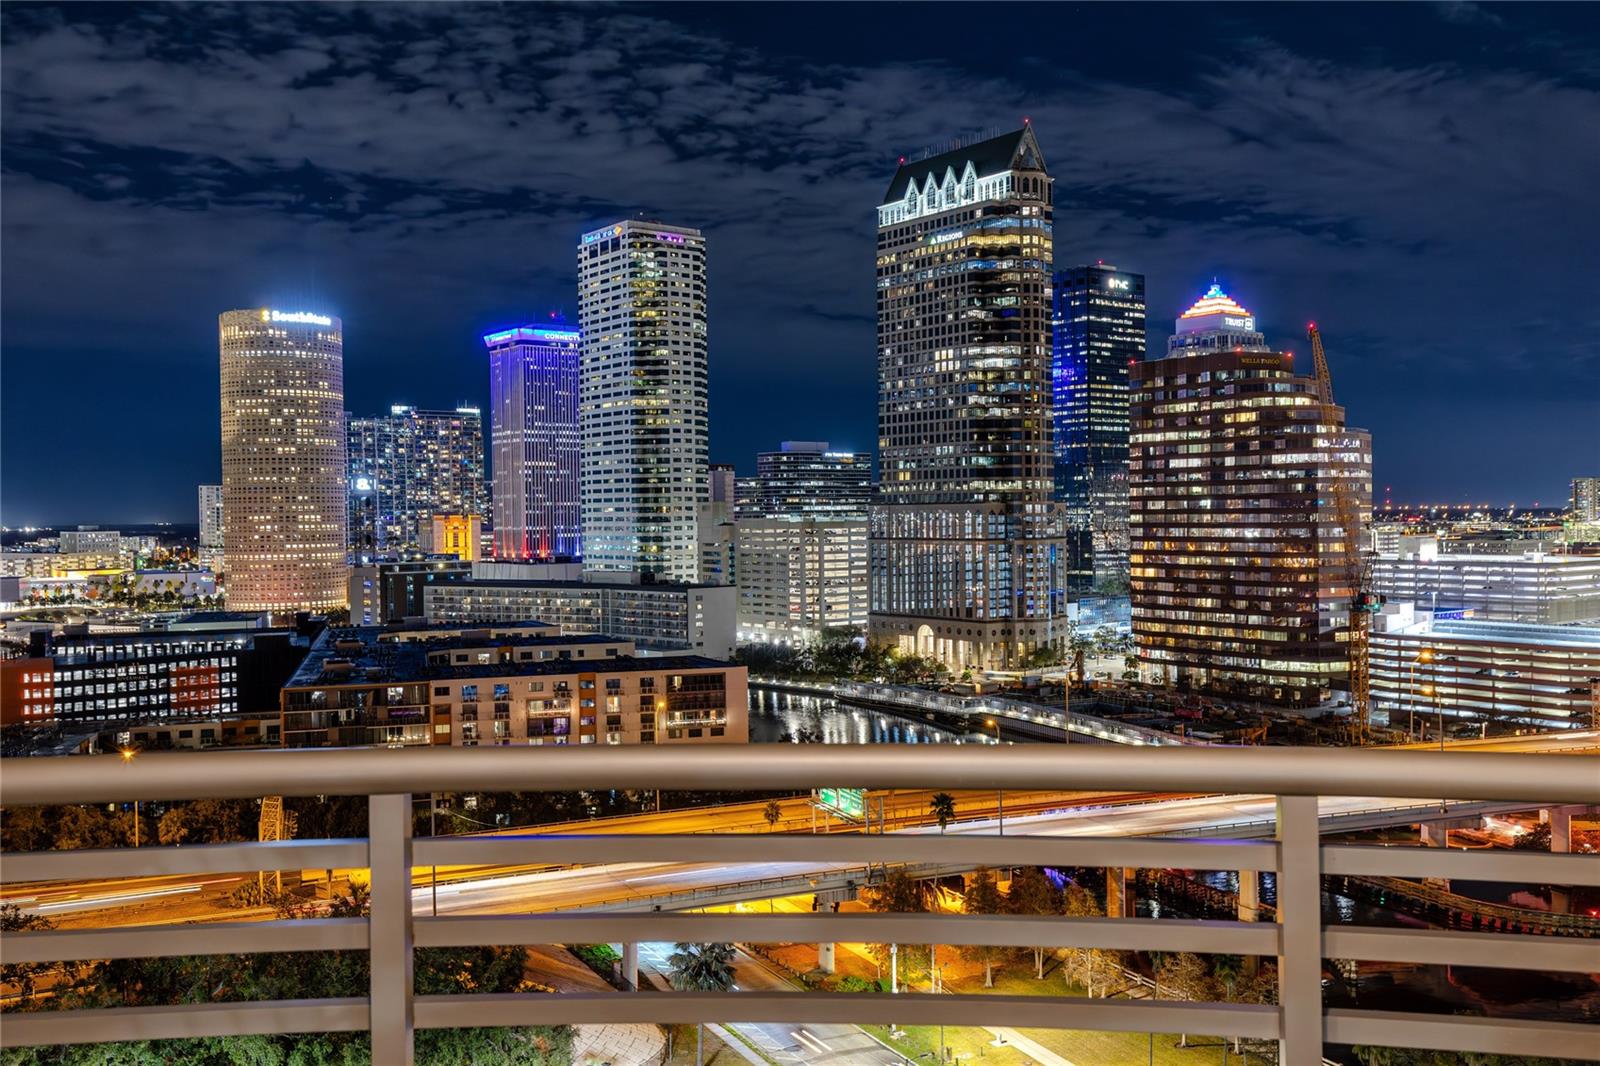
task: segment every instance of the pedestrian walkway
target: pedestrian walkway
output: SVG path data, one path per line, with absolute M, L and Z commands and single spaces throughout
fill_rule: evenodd
M 1008 1028 L 984 1028 L 1008 1045 L 1031 1057 L 1040 1066 L 1078 1066 L 1074 1062 L 1046 1048 L 1017 1030 Z
M 580 1025 L 576 1027 L 573 1061 L 578 1066 L 639 1066 L 659 1062 L 665 1048 L 665 1035 L 659 1027 L 651 1024 L 605 1024 L 601 1025 Z

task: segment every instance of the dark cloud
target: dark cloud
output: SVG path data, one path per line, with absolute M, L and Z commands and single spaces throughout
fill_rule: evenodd
M 1376 437 L 1378 477 L 1402 496 L 1553 500 L 1568 477 L 1600 466 L 1593 398 L 1600 371 L 1595 248 L 1600 241 L 1600 109 L 1594 41 L 1544 9 L 1361 9 L 1361 47 L 1337 23 L 1355 9 L 1303 9 L 1292 25 L 1273 9 L 1236 8 L 1208 21 L 1180 6 L 1141 9 L 1144 52 L 1108 72 L 1092 41 L 1128 27 L 1126 8 L 1034 9 L 1014 63 L 924 57 L 961 47 L 951 5 L 656 8 L 376 5 L 6 5 L 3 12 L 4 520 L 189 517 L 193 483 L 217 476 L 215 313 L 231 307 L 292 301 L 340 312 L 347 325 L 347 394 L 352 410 L 479 399 L 486 389 L 480 331 L 575 306 L 574 245 L 582 229 L 638 210 L 708 230 L 711 258 L 714 458 L 740 463 L 783 436 L 870 447 L 874 437 L 872 210 L 900 155 L 962 132 L 1033 119 L 1057 182 L 1057 261 L 1104 259 L 1149 275 L 1153 342 L 1203 283 L 1218 274 L 1287 346 L 1311 316 L 1327 331 L 1341 400 Z M 961 17 L 1011 18 L 1015 10 L 988 4 Z M 1437 35 L 1384 30 L 1432 18 Z M 48 465 L 30 442 L 50 440 Z

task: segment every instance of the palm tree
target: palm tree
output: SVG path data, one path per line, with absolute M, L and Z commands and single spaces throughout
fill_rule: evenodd
M 938 824 L 943 835 L 949 823 L 954 820 L 956 812 L 955 800 L 949 793 L 939 792 L 930 799 L 930 812 Z
M 770 800 L 765 806 L 763 810 L 763 817 L 769 827 L 770 832 L 782 818 L 782 809 L 780 803 L 776 800 Z
M 672 988 L 678 991 L 727 991 L 735 983 L 732 962 L 736 951 L 731 944 L 721 943 L 698 944 L 679 942 L 668 959 L 668 979 Z M 697 1026 L 696 1064 L 703 1066 L 703 1023 Z

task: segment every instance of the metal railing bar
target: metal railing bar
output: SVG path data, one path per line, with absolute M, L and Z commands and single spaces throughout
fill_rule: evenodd
M 1152 919 L 1079 918 L 996 915 L 821 913 L 808 914 L 647 913 L 555 914 L 504 916 L 418 917 L 415 921 L 415 942 L 420 947 L 617 942 L 735 942 L 758 943 L 817 942 L 874 943 L 928 943 L 989 946 L 1096 947 L 1129 950 L 1166 950 L 1271 956 L 1279 950 L 1278 926 L 1270 923 Z
M 1331 1043 L 1421 1048 L 1594 1061 L 1600 1044 L 1600 1026 L 1571 1023 L 1526 1021 L 1517 1019 L 1435 1015 L 1400 1012 L 1331 1009 L 1325 1012 L 1324 1037 Z
M 1330 958 L 1439 965 L 1457 965 L 1579 973 L 1600 972 L 1600 944 L 1587 940 L 1536 935 L 1339 926 L 1327 926 L 1323 934 L 1323 955 Z
M 237 954 L 324 950 L 366 950 L 369 945 L 367 920 L 361 917 L 214 924 L 137 926 L 103 929 L 79 929 L 7 933 L 0 941 L 0 963 L 9 964 L 82 960 L 169 957 L 182 955 Z
M 369 863 L 366 839 L 256 842 L 206 845 L 0 853 L 0 883 L 12 883 L 214 873 L 238 873 L 298 869 L 363 868 Z
M 368 1000 L 363 998 L 352 998 L 193 1004 L 171 1006 L 7 1013 L 4 1017 L 4 1047 L 42 1046 L 182 1038 L 365 1030 L 369 1023 Z
M 416 997 L 415 1006 L 417 1028 L 518 1025 L 628 1023 L 699 1023 L 794 1022 L 852 1024 L 966 1025 L 1146 1032 L 1179 1032 L 1266 1039 L 1278 1036 L 1277 1011 L 1272 1007 L 1232 1004 L 1197 1004 L 1143 1000 L 1115 1000 L 1049 996 L 762 992 L 686 993 L 627 993 L 493 994 Z
M 643 746 L 350 749 L 209 752 L 201 759 L 189 753 L 148 753 L 132 761 L 113 756 L 10 760 L 0 783 L 0 806 L 293 795 L 410 793 L 459 790 L 466 781 L 480 791 L 526 791 L 532 782 L 549 791 L 616 788 L 802 790 L 825 784 L 869 788 L 925 788 L 931 782 L 949 790 L 1005 788 L 1253 793 L 1298 796 L 1383 796 L 1424 799 L 1438 797 L 1554 804 L 1600 804 L 1600 778 L 1589 759 L 1558 760 L 1520 753 L 1390 751 L 1314 748 L 1125 747 L 1087 744 L 893 748 L 885 745 L 711 746 L 663 750 Z M 1471 797 L 1459 797 L 1463 782 L 1471 782 Z
M 703 834 L 641 835 L 513 835 L 461 838 L 418 838 L 414 844 L 414 862 L 419 866 L 539 864 L 561 865 L 622 862 L 699 862 L 968 863 L 990 867 L 1100 865 L 1140 868 L 1176 867 L 1212 870 L 1276 870 L 1278 849 L 1275 842 L 1170 841 L 1098 836 L 1061 837 L 959 834 L 848 834 L 770 833 L 708 836 Z
M 1440 877 L 1495 881 L 1547 883 L 1566 885 L 1600 886 L 1600 856 L 1542 853 L 1530 851 L 1476 849 L 1463 851 L 1432 848 L 1349 845 L 1323 845 L 1324 873 L 1338 875 L 1371 875 L 1405 877 Z

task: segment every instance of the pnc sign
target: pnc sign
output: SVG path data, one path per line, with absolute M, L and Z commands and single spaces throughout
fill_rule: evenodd
M 1128 291 L 1131 287 L 1131 283 L 1130 279 L 1124 278 L 1108 277 L 1106 280 L 1106 288 L 1113 290 Z

